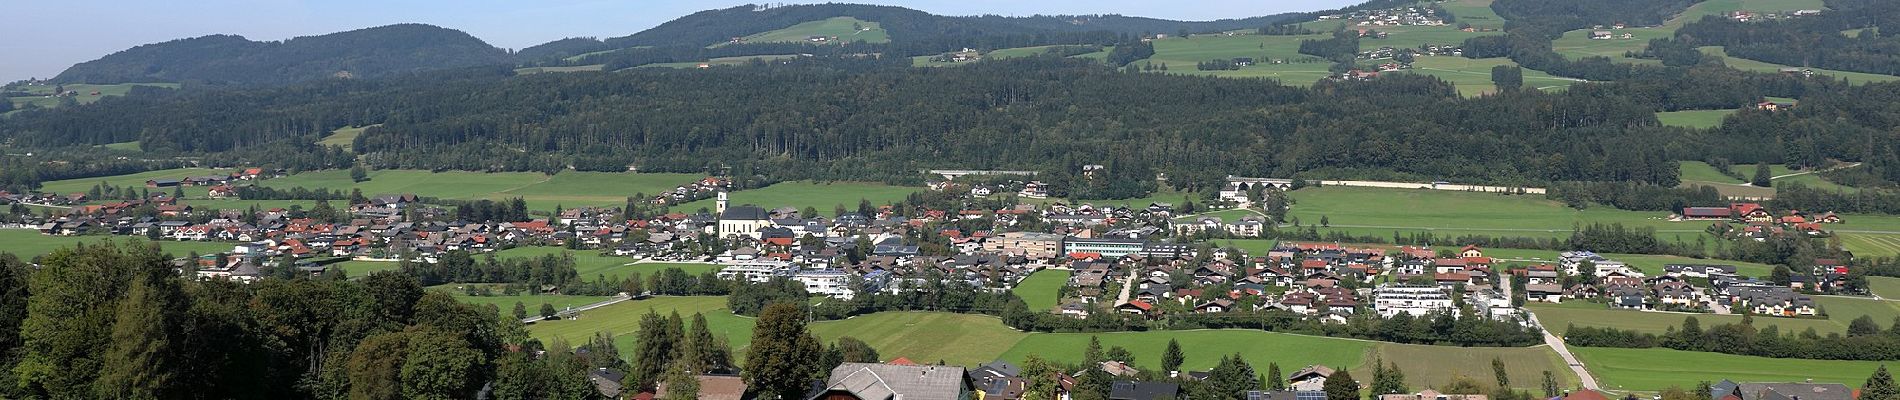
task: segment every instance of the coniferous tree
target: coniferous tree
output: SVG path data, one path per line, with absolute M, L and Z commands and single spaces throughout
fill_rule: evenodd
M 1497 387 L 1501 390 L 1509 390 L 1510 386 L 1510 382 L 1506 368 L 1500 357 L 1494 357 L 1491 364 L 1497 383 Z
M 803 395 L 811 379 L 819 373 L 814 367 L 819 362 L 821 350 L 818 341 L 806 330 L 805 315 L 797 305 L 786 303 L 774 303 L 765 307 L 757 320 L 743 373 L 748 385 L 764 395 L 786 398 L 795 398 Z
M 1359 396 L 1358 392 L 1361 387 L 1352 378 L 1349 371 L 1344 368 L 1338 368 L 1334 374 L 1327 378 L 1322 387 L 1326 400 L 1358 400 Z
M 668 333 L 668 320 L 650 308 L 649 313 L 642 316 L 639 322 L 639 331 L 643 333 L 642 338 L 637 344 L 633 358 L 633 365 L 625 378 L 627 387 L 648 390 L 653 388 L 677 354 L 676 344 Z
M 1556 397 L 1560 392 L 1559 386 L 1552 372 L 1546 369 L 1543 373 L 1542 387 L 1545 399 Z M 1705 381 L 1702 386 L 1707 388 L 1707 382 Z M 1703 398 L 1707 398 L 1706 393 Z
M 1860 400 L 1892 400 L 1900 396 L 1900 387 L 1897 387 L 1893 378 L 1883 364 L 1863 383 Z
M 1178 341 L 1170 339 L 1162 357 L 1162 366 L 1164 371 L 1178 371 L 1184 360 L 1184 355 Z
M 1757 164 L 1754 174 L 1751 180 L 1751 185 L 1758 187 L 1770 187 L 1772 176 L 1768 165 L 1765 161 Z
M 1281 370 L 1276 362 L 1270 362 L 1268 368 L 1266 385 L 1268 390 L 1277 391 L 1286 390 L 1286 382 Z

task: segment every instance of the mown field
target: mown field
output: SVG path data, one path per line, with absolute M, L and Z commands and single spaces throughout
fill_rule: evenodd
M 851 17 L 834 17 L 822 20 L 804 22 L 785 28 L 745 36 L 743 41 L 750 43 L 805 42 L 812 36 L 836 36 L 838 43 L 852 42 L 885 43 L 889 42 L 888 33 L 876 22 L 866 21 Z M 853 26 L 864 29 L 858 31 Z
M 1865 381 L 1881 363 L 1873 361 L 1841 361 L 1767 358 L 1703 352 L 1689 352 L 1666 349 L 1636 349 L 1581 347 L 1571 346 L 1572 350 L 1607 390 L 1658 391 L 1675 385 L 1691 390 L 1698 381 L 1718 382 L 1725 379 L 1741 382 L 1800 382 L 1811 378 L 1816 382 L 1845 384 L 1856 388 Z
M 1900 278 L 1890 277 L 1869 277 L 1869 286 L 1874 295 L 1889 299 L 1900 299 Z
M 858 182 L 827 182 L 797 181 L 779 183 L 763 188 L 734 191 L 730 193 L 730 205 L 752 204 L 768 209 L 789 206 L 800 209 L 811 207 L 828 216 L 839 204 L 850 210 L 856 210 L 861 200 L 868 200 L 875 205 L 882 205 L 900 201 L 912 193 L 924 190 L 920 187 L 908 187 Z M 676 211 L 692 213 L 702 208 L 712 210 L 715 206 L 715 199 L 706 199 L 672 207 Z
M 1241 250 L 1252 256 L 1263 256 L 1274 248 L 1278 240 L 1264 239 L 1220 239 L 1213 242 L 1221 248 L 1236 248 Z
M 1857 257 L 1893 257 L 1900 256 L 1900 235 L 1886 234 L 1842 233 L 1836 233 L 1841 239 L 1842 245 L 1845 249 L 1852 252 Z
M 1059 303 L 1058 291 L 1064 286 L 1072 275 L 1071 271 L 1066 270 L 1046 269 L 1032 274 L 1017 285 L 1013 290 L 1016 295 L 1022 298 L 1030 310 L 1053 310 Z
M 392 261 L 362 261 L 352 260 L 333 264 L 332 267 L 340 267 L 348 276 L 353 278 L 365 276 L 377 272 L 399 270 L 399 263 Z
M 85 193 L 94 186 L 103 183 L 107 185 L 122 188 L 129 186 L 139 189 L 146 189 L 145 181 L 156 179 L 182 179 L 193 176 L 205 176 L 214 175 L 227 176 L 233 170 L 225 169 L 187 168 L 176 168 L 113 176 L 71 179 L 45 182 L 40 189 L 42 192 L 66 194 Z M 187 198 L 204 196 L 208 189 L 201 187 L 188 187 L 184 189 Z M 150 191 L 157 193 L 171 193 L 172 188 L 151 188 Z
M 801 57 L 798 55 L 786 54 L 784 55 L 757 55 L 713 58 L 705 61 L 696 61 L 646 64 L 638 67 L 643 68 L 695 68 L 702 64 L 710 66 L 724 66 L 749 64 L 755 61 L 766 62 Z
M 1494 0 L 1451 0 L 1439 3 L 1439 7 L 1454 16 L 1458 23 L 1469 24 L 1474 27 L 1502 29 L 1505 20 L 1490 8 Z
M 434 172 L 419 170 L 376 170 L 369 173 L 370 180 L 358 183 L 351 181 L 348 170 L 326 170 L 300 173 L 285 177 L 260 181 L 262 186 L 284 189 L 296 187 L 348 191 L 359 188 L 366 196 L 409 193 L 445 199 L 472 200 L 479 199 L 506 200 L 521 196 L 532 210 L 548 211 L 558 206 L 569 208 L 585 206 L 620 206 L 637 193 L 656 194 L 700 178 L 698 174 L 654 173 L 622 173 L 566 171 L 553 175 L 528 172 L 487 173 L 459 171 Z
M 57 236 L 43 235 L 34 230 L 24 229 L 0 229 L 0 253 L 11 253 L 23 259 L 30 259 L 63 247 L 68 248 L 78 244 L 97 244 L 108 240 L 120 245 L 135 242 L 143 243 L 151 242 L 142 237 L 122 236 Z M 223 242 L 158 241 L 163 252 L 182 258 L 192 252 L 207 254 L 232 251 L 233 243 Z
M 721 267 L 715 264 L 650 262 L 634 263 L 635 259 L 608 255 L 592 250 L 569 250 L 561 247 L 541 246 L 512 248 L 494 253 L 497 259 L 524 258 L 534 258 L 550 255 L 570 254 L 576 260 L 576 272 L 581 279 L 590 280 L 603 276 L 611 280 L 617 281 L 633 272 L 637 272 L 648 277 L 659 271 L 670 268 L 679 268 L 692 275 L 696 276 L 705 272 L 716 271 Z
M 1719 125 L 1725 117 L 1736 112 L 1735 108 L 1725 110 L 1692 110 L 1665 112 L 1657 112 L 1656 115 L 1659 121 L 1665 126 L 1671 126 L 1702 129 L 1712 128 Z

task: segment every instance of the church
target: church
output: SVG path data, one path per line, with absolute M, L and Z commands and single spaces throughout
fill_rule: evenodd
M 719 217 L 717 234 L 721 237 L 734 236 L 744 236 L 756 239 L 761 239 L 761 230 L 771 225 L 768 212 L 761 207 L 750 205 L 743 205 L 735 207 L 729 207 L 728 192 L 717 192 L 716 213 Z

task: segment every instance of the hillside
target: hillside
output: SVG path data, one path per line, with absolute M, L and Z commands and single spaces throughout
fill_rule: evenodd
M 1146 33 L 1209 32 L 1257 28 L 1301 17 L 1307 14 L 1288 14 L 1208 21 L 1182 21 L 1114 15 L 1004 17 L 992 15 L 978 16 L 942 16 L 903 7 L 855 4 L 814 4 L 769 7 L 748 5 L 697 12 L 631 35 L 600 40 L 571 38 L 523 49 L 523 59 L 544 60 L 556 55 L 571 56 L 592 52 L 647 46 L 707 46 L 731 42 L 735 38 L 753 38 L 804 24 L 819 24 L 823 21 L 844 17 L 877 24 L 887 35 L 890 42 L 916 45 L 936 41 L 1014 36 L 1093 32 L 1121 35 L 1137 35 Z M 863 40 L 875 43 L 884 40 Z
M 214 35 L 139 46 L 76 65 L 59 74 L 53 81 L 64 83 L 189 82 L 243 84 L 280 84 L 334 77 L 368 78 L 403 73 L 509 63 L 510 57 L 507 53 L 461 31 L 420 24 L 400 24 L 280 41 L 253 41 L 236 35 Z

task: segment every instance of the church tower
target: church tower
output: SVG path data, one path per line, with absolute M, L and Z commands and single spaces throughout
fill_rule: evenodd
M 727 209 L 729 200 L 728 197 L 728 193 L 724 191 L 719 191 L 716 195 L 716 202 L 715 217 L 723 216 Z

